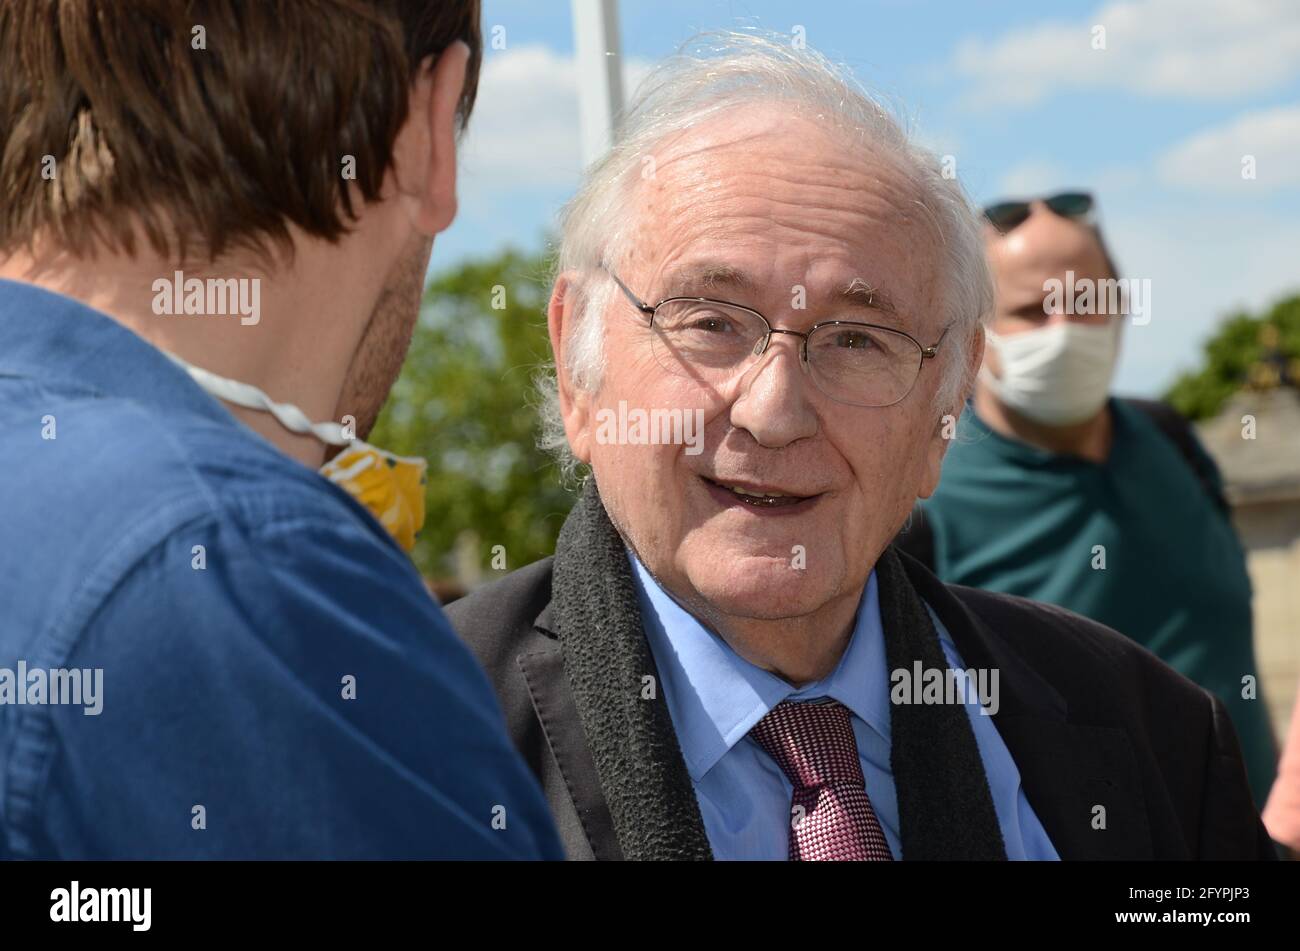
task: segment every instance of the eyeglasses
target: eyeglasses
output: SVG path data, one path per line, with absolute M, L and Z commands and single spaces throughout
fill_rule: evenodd
M 1027 219 L 1031 212 L 1031 201 L 1001 201 L 987 206 L 983 210 L 985 216 L 998 231 L 1005 234 L 1017 227 Z M 1091 194 L 1080 192 L 1063 192 L 1040 200 L 1048 209 L 1059 216 L 1074 220 L 1085 219 L 1091 212 L 1095 202 Z
M 708 389 L 723 390 L 758 360 L 767 350 L 773 334 L 786 334 L 801 339 L 800 361 L 821 393 L 838 402 L 861 407 L 885 407 L 901 401 L 913 389 L 925 360 L 934 358 L 949 329 L 945 328 L 935 344 L 927 347 L 903 331 L 861 322 L 837 320 L 820 322 L 804 333 L 776 328 L 756 310 L 733 303 L 698 297 L 670 297 L 651 305 L 639 298 L 607 267 L 606 271 L 635 307 L 647 317 L 652 334 L 651 348 L 658 363 L 668 373 L 693 379 Z

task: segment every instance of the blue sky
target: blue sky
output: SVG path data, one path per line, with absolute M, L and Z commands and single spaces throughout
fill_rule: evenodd
M 1096 192 L 1108 241 L 1125 276 L 1151 280 L 1151 322 L 1128 328 L 1115 387 L 1122 393 L 1155 394 L 1198 358 L 1199 345 L 1223 316 L 1240 308 L 1256 309 L 1300 288 L 1300 8 L 1296 0 L 1133 0 L 1119 3 L 901 0 L 623 0 L 619 8 L 624 72 L 630 88 L 644 71 L 698 30 L 748 27 L 789 34 L 801 26 L 808 45 L 851 67 L 862 83 L 891 104 L 927 146 L 956 158 L 958 176 L 977 202 L 1081 186 Z M 511 245 L 535 250 L 577 181 L 581 170 L 569 0 L 484 0 L 484 30 L 504 38 L 505 49 L 486 50 L 480 97 L 461 156 L 461 215 L 435 248 L 434 270 Z M 1242 179 L 1244 155 L 1254 155 L 1256 178 Z M 1098 27 L 1105 30 L 1105 49 L 1094 49 Z

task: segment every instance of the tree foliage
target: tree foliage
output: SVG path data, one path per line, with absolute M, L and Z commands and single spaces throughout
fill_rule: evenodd
M 548 292 L 546 260 L 509 249 L 491 259 L 469 262 L 437 275 L 428 286 L 409 355 L 369 441 L 397 453 L 425 457 L 429 463 L 426 497 L 427 517 L 412 557 L 426 578 L 447 578 L 457 574 L 456 547 L 477 538 L 470 552 L 483 572 L 491 571 L 494 546 L 502 545 L 509 571 L 552 553 L 558 530 L 574 499 L 560 484 L 558 468 L 536 445 L 539 418 L 534 407 L 532 379 L 550 360 L 545 311 Z
M 1190 419 L 1203 419 L 1217 414 L 1233 393 L 1247 385 L 1264 386 L 1276 383 L 1279 370 L 1288 373 L 1293 380 L 1300 381 L 1300 294 L 1280 300 L 1266 314 L 1255 316 L 1242 312 L 1230 316 L 1204 346 L 1202 366 L 1197 370 L 1180 374 L 1164 398 Z

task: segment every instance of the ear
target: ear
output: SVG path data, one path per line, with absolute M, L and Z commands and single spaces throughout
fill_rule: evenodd
M 443 231 L 452 223 L 457 211 L 456 180 L 456 151 L 457 112 L 465 82 L 469 51 L 465 42 L 457 40 L 435 59 L 429 56 L 422 62 L 408 92 L 408 113 L 394 143 L 394 173 L 399 193 L 407 206 L 414 227 L 429 238 Z
M 557 277 L 548 306 L 548 328 L 551 346 L 555 361 L 561 415 L 570 447 L 575 457 L 584 463 L 590 464 L 591 426 L 592 415 L 590 394 L 574 384 L 565 356 L 570 333 L 574 325 L 576 306 L 575 275 L 569 271 Z M 587 314 L 588 319 L 594 319 L 595 315 Z
M 980 324 L 973 329 L 968 346 L 963 372 L 963 384 L 950 407 L 946 408 L 934 430 L 928 447 L 924 477 L 918 494 L 918 498 L 929 498 L 936 490 L 941 475 L 942 461 L 956 433 L 957 422 L 971 393 L 977 375 L 983 360 L 985 344 L 984 326 Z

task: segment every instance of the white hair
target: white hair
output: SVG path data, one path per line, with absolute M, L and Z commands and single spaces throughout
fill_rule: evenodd
M 629 253 L 635 229 L 633 202 L 645 160 L 665 138 L 729 113 L 739 104 L 771 102 L 826 123 L 852 149 L 890 163 L 913 184 L 922 217 L 932 225 L 940 252 L 946 325 L 951 325 L 940 351 L 944 375 L 937 394 L 937 406 L 956 415 L 974 380 L 966 357 L 976 330 L 993 308 L 993 286 L 984 251 L 980 220 L 959 182 L 945 171 L 936 155 L 913 142 L 901 124 L 844 69 L 812 50 L 795 48 L 788 39 L 747 33 L 705 33 L 691 39 L 647 76 L 624 114 L 613 148 L 587 170 L 580 188 L 562 211 L 556 274 L 570 273 L 571 317 L 564 354 L 555 354 L 574 386 L 591 392 L 599 386 L 604 367 L 603 316 L 617 290 L 600 265 L 617 270 Z M 566 477 L 578 467 L 565 438 L 555 376 L 549 369 L 536 377 L 543 428 L 538 444 L 556 456 Z

